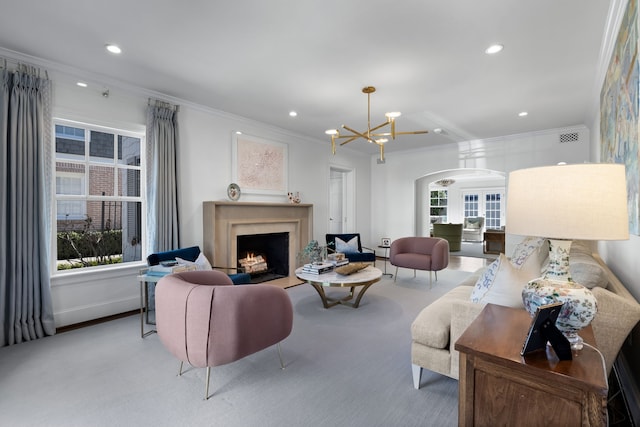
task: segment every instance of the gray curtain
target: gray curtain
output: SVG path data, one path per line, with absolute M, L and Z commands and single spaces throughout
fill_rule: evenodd
M 161 101 L 149 102 L 147 118 L 147 169 L 148 233 L 148 252 L 152 253 L 180 248 L 179 236 L 177 178 L 178 116 L 178 107 Z
M 0 323 L 0 346 L 6 346 L 55 334 L 50 288 L 50 219 L 51 125 L 50 100 L 51 84 L 47 77 L 39 77 L 40 71 L 32 67 L 19 65 L 15 71 L 0 69 Z

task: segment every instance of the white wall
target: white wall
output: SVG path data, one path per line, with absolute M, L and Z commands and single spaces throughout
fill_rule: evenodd
M 184 102 L 167 99 L 180 105 L 179 115 L 180 145 L 178 150 L 179 199 L 181 246 L 202 245 L 202 202 L 209 200 L 227 200 L 226 188 L 232 181 L 231 157 L 232 131 L 241 129 L 244 133 L 287 144 L 289 156 L 289 190 L 299 192 L 303 203 L 314 204 L 314 237 L 322 242 L 328 229 L 329 165 L 355 170 L 357 199 L 356 208 L 356 223 L 362 234 L 365 244 L 369 244 L 371 194 L 369 181 L 370 171 L 369 157 L 344 148 L 335 156 L 331 155 L 329 141 L 311 140 L 270 126 Z M 52 276 L 52 294 L 56 327 L 63 326 L 139 308 L 139 288 L 135 276 L 146 263 L 142 262 L 135 266 L 113 270 L 96 269 L 88 272 L 56 273 Z M 104 85 L 90 82 L 90 88 L 83 89 L 76 86 L 74 76 L 58 72 L 49 74 L 54 82 L 53 112 L 56 117 L 138 131 L 145 129 L 148 94 L 131 88 L 109 86 L 109 97 L 103 96 Z M 261 196 L 244 194 L 239 201 L 289 202 L 285 196 Z
M 372 160 L 372 187 L 375 192 L 372 208 L 373 215 L 372 236 L 375 240 L 384 237 L 395 238 L 414 235 L 415 215 L 415 181 L 425 175 L 448 169 L 467 168 L 489 169 L 506 173 L 518 169 L 555 164 L 562 161 L 569 163 L 581 163 L 589 160 L 590 147 L 589 142 L 589 131 L 584 127 L 575 127 L 545 131 L 522 135 L 517 135 L 482 141 L 472 141 L 409 152 L 388 154 L 386 158 L 386 164 L 378 165 Z M 559 144 L 559 134 L 566 132 L 579 132 L 580 142 Z

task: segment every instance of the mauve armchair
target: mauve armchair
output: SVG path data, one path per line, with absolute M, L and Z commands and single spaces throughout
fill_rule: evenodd
M 198 368 L 207 367 L 205 399 L 209 397 L 210 368 L 232 362 L 276 344 L 282 369 L 284 369 L 279 343 L 289 336 L 292 329 L 293 315 L 292 305 L 289 297 L 283 289 L 270 285 L 263 284 L 235 286 L 227 275 L 216 270 L 183 272 L 169 275 L 159 280 L 156 289 L 156 325 L 160 340 L 170 353 L 180 360 L 180 376 L 184 361 Z
M 396 266 L 396 274 L 394 280 L 397 278 L 398 267 L 414 269 L 414 278 L 417 270 L 424 270 L 430 272 L 430 285 L 431 283 L 431 271 L 435 272 L 437 281 L 437 271 L 443 270 L 448 266 L 449 258 L 449 245 L 448 241 L 442 238 L 422 237 L 403 237 L 393 241 L 390 248 L 389 257 L 390 264 Z

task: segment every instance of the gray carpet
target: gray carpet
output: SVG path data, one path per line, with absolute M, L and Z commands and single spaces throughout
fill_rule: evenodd
M 370 426 L 457 426 L 457 381 L 425 370 L 420 391 L 412 387 L 410 363 L 410 324 L 421 309 L 453 287 L 469 273 L 445 270 L 439 273 L 439 280 L 429 287 L 428 273 L 420 272 L 415 280 L 412 271 L 401 269 L 398 283 L 387 277 L 369 289 L 357 310 L 343 305 L 324 310 L 316 292 L 306 284 L 287 289 L 294 306 L 294 330 L 281 346 L 287 369 L 280 370 L 276 347 L 270 348 L 234 363 L 213 369 L 209 401 L 203 401 L 205 370 L 191 368 L 181 377 L 177 377 L 178 362 L 163 348 L 155 334 L 143 340 L 139 336 L 139 317 L 132 316 L 34 341 L 0 349 L 0 417 L 2 425 L 21 426 Z
M 461 251 L 451 252 L 450 255 L 471 257 L 491 259 L 494 260 L 499 256 L 495 254 L 483 254 L 483 242 L 473 242 L 463 241 L 461 244 Z

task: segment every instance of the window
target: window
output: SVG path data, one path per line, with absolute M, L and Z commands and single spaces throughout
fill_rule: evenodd
M 476 217 L 480 215 L 478 215 L 479 209 L 479 201 L 478 203 L 479 198 L 478 194 L 468 194 L 464 196 L 464 217 Z
M 62 164 L 56 175 L 56 194 L 63 195 L 70 195 L 79 196 L 78 199 L 85 194 L 83 172 L 74 172 L 70 170 L 66 170 Z M 57 219 L 81 220 L 86 217 L 86 204 L 81 200 L 70 200 L 59 200 L 57 203 Z
M 56 241 L 57 269 L 79 268 L 141 260 L 143 235 L 142 219 L 144 206 L 141 176 L 143 169 L 141 152 L 144 142 L 144 135 L 102 127 L 55 120 Z
M 439 223 L 447 223 L 448 197 L 448 190 L 431 190 L 430 193 L 430 224 Z
M 481 216 L 485 218 L 485 229 L 498 229 L 502 227 L 504 215 L 504 207 L 502 202 L 504 193 L 503 191 L 487 190 L 480 191 L 463 194 L 464 214 L 465 217 L 474 217 Z

